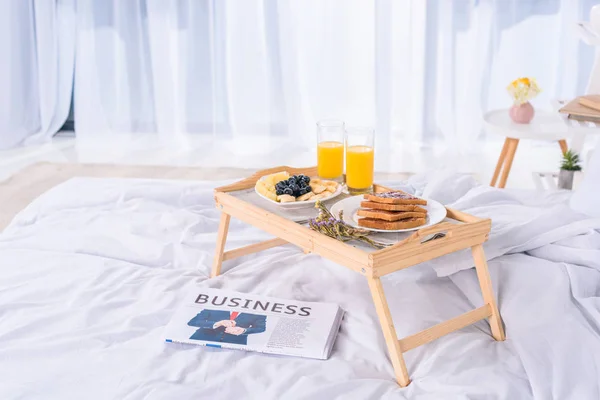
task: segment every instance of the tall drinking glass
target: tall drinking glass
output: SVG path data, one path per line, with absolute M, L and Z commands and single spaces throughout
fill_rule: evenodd
M 349 193 L 353 195 L 371 192 L 373 187 L 374 161 L 374 130 L 371 128 L 353 127 L 346 130 L 345 140 L 346 152 L 346 182 Z
M 318 160 L 317 163 L 319 177 L 324 179 L 335 180 L 340 182 L 343 180 L 344 138 L 344 125 L 343 121 L 335 120 L 324 120 L 317 123 L 318 142 L 317 155 Z

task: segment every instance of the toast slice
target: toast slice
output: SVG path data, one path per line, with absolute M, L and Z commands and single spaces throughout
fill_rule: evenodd
M 359 209 L 356 214 L 361 217 L 365 217 L 374 219 L 378 219 L 392 222 L 412 218 L 426 218 L 426 213 L 417 212 L 409 211 L 404 212 L 404 211 L 397 212 L 391 211 L 379 210 Z
M 363 199 L 373 202 L 389 204 L 405 204 L 422 205 L 426 205 L 427 201 L 423 199 L 416 197 L 404 192 L 400 191 L 391 191 L 389 192 L 378 193 L 372 194 L 365 194 Z
M 426 218 L 411 218 L 403 220 L 397 221 L 385 221 L 377 219 L 369 218 L 362 218 L 358 220 L 358 226 L 364 227 L 385 230 L 392 230 L 407 229 L 417 227 L 426 224 Z
M 426 213 L 427 211 L 426 209 L 418 205 L 410 204 L 393 204 L 379 203 L 368 201 L 364 201 L 360 203 L 362 208 L 367 208 L 376 210 L 399 211 L 410 211 L 415 212 Z

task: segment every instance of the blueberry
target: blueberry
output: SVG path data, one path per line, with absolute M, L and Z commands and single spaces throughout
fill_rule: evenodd
M 306 176 L 304 176 L 303 181 L 304 182 L 307 184 L 311 183 L 310 182 L 310 177 Z
M 284 191 L 282 189 L 278 189 L 277 188 L 276 193 L 278 196 L 284 194 Z
M 300 191 L 301 195 L 303 195 L 309 192 L 310 192 L 311 189 L 309 188 L 302 188 Z
M 289 186 L 292 190 L 294 192 L 298 192 L 300 189 L 299 185 L 297 184 L 293 184 Z
M 283 191 L 283 194 L 292 195 L 293 195 L 293 191 L 290 187 L 286 187 Z
M 293 185 L 297 184 L 297 178 L 294 176 L 293 176 L 288 179 L 288 182 L 290 186 Z

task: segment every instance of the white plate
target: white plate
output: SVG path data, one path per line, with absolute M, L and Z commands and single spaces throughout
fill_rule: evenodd
M 257 191 L 255 186 L 255 193 L 265 200 L 269 202 L 282 208 L 292 209 L 299 208 L 309 207 L 313 207 L 317 200 L 311 200 L 291 202 L 283 203 L 274 201 L 268 198 Z M 319 200 L 328 201 L 338 196 L 342 192 L 343 188 L 341 184 L 338 184 L 335 192 L 330 196 Z M 267 177 L 264 176 L 259 179 L 263 180 Z
M 417 227 L 397 230 L 385 230 L 372 228 L 360 227 L 357 222 L 360 217 L 356 216 L 357 210 L 361 208 L 360 205 L 361 201 L 364 201 L 363 196 L 353 196 L 337 202 L 331 208 L 331 212 L 336 218 L 339 214 L 339 212 L 343 210 L 343 218 L 344 222 L 351 226 L 362 229 L 378 232 L 405 232 L 417 230 L 434 225 L 444 220 L 446 216 L 446 208 L 439 202 L 433 200 L 427 199 L 427 206 L 420 206 L 427 209 L 427 219 L 425 224 Z

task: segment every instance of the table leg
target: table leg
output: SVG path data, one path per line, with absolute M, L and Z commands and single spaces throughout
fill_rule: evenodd
M 222 211 L 217 236 L 215 252 L 213 264 L 211 272 L 211 277 L 217 277 L 220 273 L 223 260 L 224 249 L 228 232 L 229 225 L 230 219 L 230 215 L 223 212 Z
M 507 138 L 508 142 L 507 153 L 502 173 L 498 187 L 500 188 L 504 188 L 511 169 L 515 154 L 519 143 L 519 139 Z
M 384 336 L 395 373 L 396 379 L 398 383 L 401 387 L 406 387 L 410 382 L 405 362 L 401 350 L 400 345 L 384 293 L 380 278 L 376 277 L 369 277 L 367 278 L 377 313 Z
M 490 185 L 491 187 L 495 186 L 497 179 L 504 164 L 509 142 L 510 138 L 506 138 L 503 145 L 502 149 L 497 162 L 496 168 L 493 175 Z
M 564 155 L 568 150 L 568 146 L 566 140 L 559 140 L 558 142 L 560 147 L 563 154 Z
M 491 312 L 489 319 L 492 335 L 496 340 L 501 341 L 505 340 L 505 333 L 503 328 L 502 321 L 496 302 L 491 281 L 483 247 L 481 244 L 472 247 L 472 254 L 475 262 L 476 270 L 484 302 L 490 306 Z

